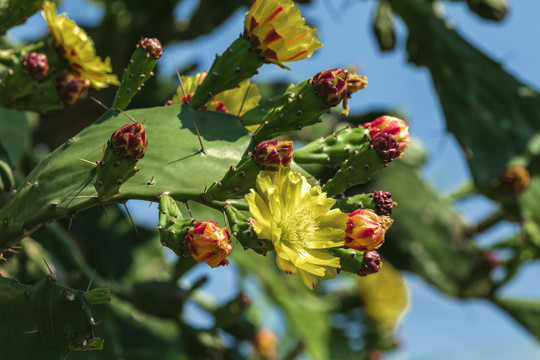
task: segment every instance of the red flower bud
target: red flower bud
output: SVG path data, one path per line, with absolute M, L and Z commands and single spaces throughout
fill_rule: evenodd
M 392 199 L 390 192 L 384 191 L 375 191 L 371 196 L 376 206 L 375 212 L 379 215 L 383 215 L 390 216 L 393 208 L 395 204 Z
M 58 92 L 61 100 L 63 104 L 68 105 L 72 105 L 76 103 L 82 99 L 86 94 L 87 90 L 90 85 L 90 81 L 87 79 L 82 77 L 79 73 L 75 72 L 66 72 L 59 75 L 55 80 L 55 85 Z
M 394 145 L 390 143 L 388 139 L 384 139 L 387 144 L 388 142 L 388 149 L 392 148 L 393 155 L 392 159 L 388 160 L 382 159 L 386 161 L 390 161 L 402 155 L 409 142 L 410 136 L 408 130 L 408 126 L 405 121 L 395 117 L 389 116 L 381 116 L 372 122 L 363 124 L 364 128 L 368 128 L 371 142 L 375 142 L 375 137 L 380 134 L 386 134 L 391 136 L 397 143 L 397 148 L 393 150 Z M 378 143 L 383 143 L 382 138 L 378 138 Z
M 351 213 L 348 213 L 349 218 L 347 224 L 345 242 L 345 248 L 352 248 L 361 251 L 370 251 L 378 248 L 384 243 L 386 230 L 390 227 L 393 221 L 390 217 L 377 215 L 372 209 L 359 209 Z
M 162 55 L 163 51 L 162 50 L 162 46 L 160 42 L 157 38 L 142 38 L 137 45 L 137 46 L 146 52 L 148 58 L 151 54 L 156 60 L 159 59 Z
M 134 123 L 125 125 L 119 130 L 115 131 L 111 136 L 108 145 L 115 153 L 135 161 L 143 158 L 147 147 L 148 143 L 143 123 Z
M 314 76 L 311 81 L 318 96 L 319 96 L 330 106 L 337 106 L 346 95 L 347 97 L 347 83 L 349 75 L 348 71 L 344 69 L 334 69 L 332 70 L 326 70 L 319 73 Z
M 384 162 L 389 162 L 400 156 L 398 149 L 399 144 L 391 135 L 384 133 L 380 133 L 373 136 L 370 140 L 370 144 L 372 148 L 376 151 Z
M 22 58 L 22 63 L 25 68 L 26 72 L 38 79 L 44 79 L 47 75 L 49 69 L 48 60 L 46 55 L 42 53 L 32 52 L 26 56 Z
M 188 234 L 185 238 L 186 245 L 195 260 L 201 262 L 205 262 L 212 267 L 216 267 L 229 264 L 227 257 L 232 251 L 233 245 L 230 240 L 230 236 L 226 228 L 220 228 L 214 221 L 208 221 L 196 223 L 194 228 L 188 229 Z
M 525 168 L 521 166 L 508 166 L 504 170 L 499 177 L 501 187 L 504 192 L 509 195 L 515 196 L 519 194 L 525 190 L 529 186 L 530 182 L 530 175 L 529 171 Z
M 279 140 L 272 140 L 259 143 L 254 150 L 254 161 L 264 170 L 273 171 L 277 171 L 280 166 L 288 167 L 292 159 L 293 145 L 293 141 Z
M 378 252 L 373 250 L 374 251 L 369 251 L 364 253 L 362 269 L 358 273 L 359 276 L 365 276 L 379 272 L 380 268 L 382 267 L 382 263 L 380 259 Z

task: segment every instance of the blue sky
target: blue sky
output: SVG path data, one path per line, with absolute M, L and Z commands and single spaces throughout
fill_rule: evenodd
M 411 134 L 423 145 L 430 157 L 423 171 L 425 178 L 439 191 L 447 194 L 468 179 L 469 172 L 460 150 L 452 136 L 446 133 L 443 116 L 427 70 L 408 65 L 404 51 L 405 27 L 398 21 L 398 44 L 395 52 L 384 54 L 379 52 L 371 32 L 371 18 L 374 12 L 374 1 L 314 0 L 315 6 L 301 8 L 303 16 L 318 27 L 318 37 L 324 45 L 311 59 L 290 64 L 291 72 L 269 65 L 263 67 L 254 81 L 281 79 L 297 83 L 324 69 L 354 65 L 369 78 L 369 86 L 350 101 L 351 111 L 368 111 L 375 108 L 395 108 L 405 113 L 411 126 Z M 399 328 L 400 349 L 387 357 L 391 360 L 414 359 L 423 360 L 444 359 L 540 359 L 540 347 L 535 339 L 505 314 L 486 301 L 464 301 L 447 298 L 412 274 L 407 279 L 411 297 L 410 307 Z M 445 6 L 447 18 L 454 23 L 459 33 L 496 60 L 502 63 L 505 69 L 533 88 L 540 89 L 540 51 L 532 34 L 540 34 L 537 17 L 540 12 L 540 1 L 513 1 L 507 19 L 501 23 L 492 23 L 480 20 L 468 10 L 464 2 L 449 3 Z M 242 31 L 243 12 L 238 12 L 211 35 L 169 47 L 160 61 L 160 71 L 165 74 L 174 72 L 174 65 L 180 67 L 194 60 L 200 61 L 201 69 L 209 69 L 214 53 L 221 53 Z M 540 300 L 540 265 L 533 263 L 525 266 L 514 281 L 504 289 L 504 295 Z M 233 292 L 220 285 L 227 281 L 234 282 L 233 268 L 211 270 L 203 263 L 191 277 L 195 278 L 203 274 L 213 276 L 205 290 L 225 300 L 233 296 Z M 59 11 L 65 11 L 82 26 L 89 26 L 99 20 L 102 13 L 98 6 L 79 0 L 65 0 Z M 478 221 L 493 209 L 493 204 L 487 200 L 476 198 L 458 204 L 457 208 L 468 221 Z M 38 16 L 31 19 L 28 25 L 9 33 L 13 36 L 32 37 L 45 30 L 44 21 Z M 504 224 L 486 232 L 479 241 L 483 246 L 514 231 L 515 227 Z M 195 5 L 196 0 L 184 0 L 176 13 L 180 16 Z M 147 204 L 133 210 L 141 222 L 149 217 Z M 157 217 L 153 206 L 150 218 Z

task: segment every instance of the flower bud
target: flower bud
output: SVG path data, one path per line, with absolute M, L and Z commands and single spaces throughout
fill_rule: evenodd
M 344 69 L 335 69 L 331 70 L 325 70 L 315 75 L 311 80 L 316 93 L 330 106 L 337 106 L 346 95 L 347 97 L 347 82 L 349 75 L 348 71 Z
M 273 171 L 277 171 L 280 166 L 288 167 L 292 159 L 293 145 L 293 141 L 279 140 L 272 140 L 259 143 L 254 150 L 254 161 L 264 170 Z
M 488 250 L 483 252 L 481 256 L 482 262 L 488 269 L 492 270 L 497 267 L 501 264 L 501 261 L 499 257 L 496 252 L 491 250 Z
M 137 45 L 138 48 L 140 48 L 146 52 L 148 58 L 151 54 L 156 60 L 159 59 L 162 55 L 163 51 L 162 50 L 162 46 L 160 42 L 157 38 L 142 38 Z
M 61 100 L 63 104 L 67 105 L 71 105 L 75 104 L 83 98 L 86 94 L 87 90 L 90 85 L 90 81 L 87 79 L 81 76 L 76 72 L 66 72 L 61 74 L 56 78 L 55 83 L 56 88 L 59 94 Z
M 501 189 L 502 189 L 504 193 L 515 196 L 522 192 L 529 186 L 530 182 L 530 175 L 527 169 L 521 166 L 507 166 L 504 170 L 499 177 Z
M 47 75 L 49 69 L 48 60 L 46 54 L 41 53 L 32 52 L 21 59 L 22 63 L 27 73 L 38 79 L 44 79 Z
M 345 241 L 345 248 L 352 248 L 361 251 L 370 251 L 379 248 L 384 242 L 386 230 L 390 227 L 393 221 L 390 217 L 377 215 L 372 209 L 359 209 L 351 213 L 348 213 L 349 218 L 347 222 L 347 225 Z
M 186 245 L 195 260 L 201 262 L 205 262 L 212 267 L 216 267 L 230 264 L 226 257 L 231 253 L 233 246 L 226 228 L 220 228 L 214 221 L 207 221 L 196 223 L 194 228 L 188 229 L 188 234 L 185 238 Z
M 393 208 L 396 204 L 392 199 L 390 192 L 384 191 L 375 191 L 371 196 L 375 204 L 376 208 L 375 210 L 378 215 L 383 215 L 390 216 Z
M 266 360 L 274 360 L 278 358 L 278 348 L 279 340 L 275 333 L 268 329 L 259 329 L 255 335 L 253 342 L 253 346 L 256 353 Z
M 364 253 L 362 269 L 357 274 L 361 276 L 365 276 L 376 273 L 379 271 L 382 266 L 382 262 L 380 260 L 380 256 L 377 251 L 369 251 Z
M 148 142 L 143 123 L 134 123 L 125 125 L 119 130 L 115 131 L 111 136 L 108 145 L 116 154 L 130 159 L 136 161 L 144 157 Z
M 397 149 L 393 153 L 393 158 L 387 161 L 390 161 L 401 156 L 408 144 L 410 136 L 408 130 L 408 126 L 406 122 L 398 118 L 390 116 L 381 116 L 372 122 L 363 124 L 363 127 L 369 129 L 369 135 L 373 143 L 375 137 L 380 134 L 387 134 L 397 141 Z M 389 144 L 389 140 L 385 140 L 389 147 L 393 147 L 393 144 Z M 381 138 L 377 140 L 379 144 L 383 142 Z

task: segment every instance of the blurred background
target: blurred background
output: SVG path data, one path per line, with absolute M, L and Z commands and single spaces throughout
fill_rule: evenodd
M 536 191 L 518 195 L 498 195 L 492 181 L 509 164 L 526 165 L 534 178 L 534 154 L 514 143 L 528 143 L 540 127 L 540 107 L 536 90 L 540 87 L 540 49 L 533 40 L 540 32 L 537 19 L 540 3 L 531 1 L 496 1 L 430 1 L 437 10 L 428 12 L 420 6 L 381 0 L 305 0 L 296 2 L 307 22 L 317 28 L 317 36 L 324 46 L 309 59 L 289 64 L 291 72 L 272 65 L 263 66 L 252 81 L 259 84 L 264 97 L 273 95 L 286 84 L 300 82 L 325 69 L 346 67 L 368 77 L 369 86 L 350 100 L 351 114 L 349 121 L 331 113 L 324 125 L 315 127 L 297 141 L 344 127 L 345 122 L 358 123 L 374 120 L 377 114 L 395 114 L 409 122 L 412 139 L 410 160 L 405 157 L 394 173 L 383 171 L 368 187 L 391 191 L 398 206 L 395 210 L 396 221 L 380 254 L 404 273 L 409 303 L 384 348 L 389 350 L 385 355 L 371 350 L 369 359 L 482 359 L 540 359 L 540 305 L 540 266 L 536 260 L 538 239 L 524 229 L 524 223 L 538 223 L 531 217 Z M 120 75 L 139 37 L 157 37 L 164 45 L 164 55 L 158 62 L 156 81 L 148 85 L 130 108 L 159 106 L 172 97 L 178 85 L 175 68 L 185 75 L 209 69 L 216 53 L 221 53 L 243 30 L 243 18 L 250 1 L 189 0 L 148 2 L 142 0 L 108 1 L 65 0 L 59 3 L 59 13 L 65 12 L 91 35 L 100 56 L 111 56 L 114 71 Z M 233 261 L 227 268 L 212 269 L 201 263 L 181 278 L 181 285 L 188 287 L 207 276 L 198 302 L 188 301 L 184 308 L 184 320 L 196 329 L 211 328 L 215 319 L 199 305 L 207 297 L 223 306 L 242 289 L 261 307 L 260 323 L 276 332 L 286 346 L 289 325 L 281 309 L 267 302 L 257 281 L 243 276 Z M 34 142 L 51 150 L 96 119 L 102 111 L 87 99 L 73 108 L 45 113 L 34 136 Z M 47 35 L 46 23 L 38 13 L 6 34 L 11 42 L 32 42 Z M 156 204 L 128 202 L 137 225 L 151 229 L 157 225 Z M 351 324 L 341 327 L 353 340 L 361 333 L 364 343 L 369 340 L 365 323 L 359 328 L 345 312 L 332 321 Z M 496 263 L 478 279 L 471 280 L 478 268 L 464 264 L 482 261 L 488 251 Z M 505 308 L 495 297 L 533 301 L 529 307 Z M 407 203 L 423 203 L 422 214 L 437 213 L 435 222 L 418 214 Z M 531 134 L 523 138 L 511 138 L 512 127 L 522 129 L 525 123 Z M 519 99 L 507 100 L 517 89 L 528 92 L 528 102 L 522 105 Z M 337 290 L 352 279 L 324 283 L 326 291 Z M 332 359 L 352 359 L 367 355 L 338 355 L 332 351 Z M 92 95 L 100 99 L 111 98 L 108 89 Z M 430 194 L 429 202 L 421 202 L 417 195 Z M 524 256 L 516 247 L 530 249 Z M 172 263 L 174 255 L 164 250 Z M 355 349 L 353 341 L 346 346 Z

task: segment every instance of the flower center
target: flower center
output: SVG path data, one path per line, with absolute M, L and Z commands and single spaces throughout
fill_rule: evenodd
M 309 243 L 313 236 L 313 235 L 319 228 L 313 212 L 308 207 L 300 205 L 300 206 L 290 213 L 288 213 L 282 224 L 283 233 L 282 240 L 289 242 L 291 246 L 304 248 L 308 247 Z

